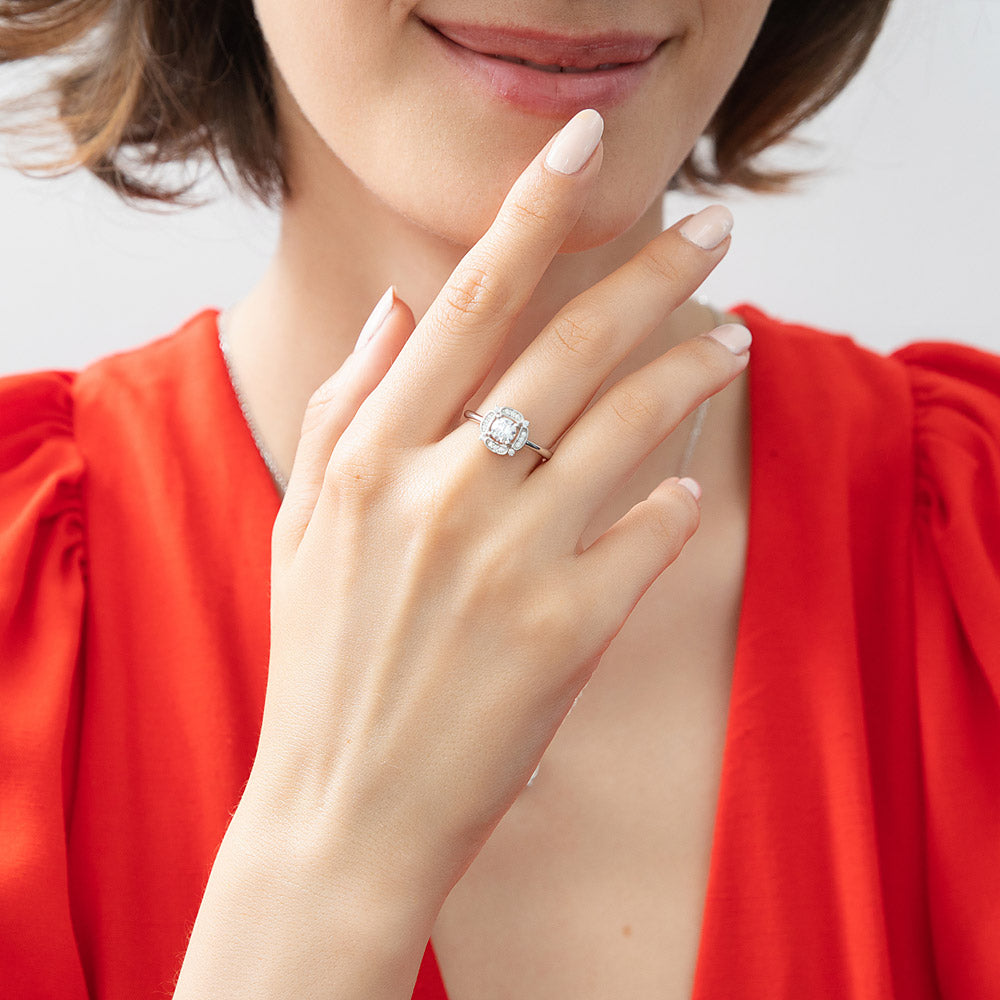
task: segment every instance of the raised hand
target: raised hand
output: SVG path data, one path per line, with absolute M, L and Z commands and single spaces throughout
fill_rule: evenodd
M 294 885 L 323 901 L 321 913 L 394 927 L 413 962 L 447 894 L 525 785 L 567 712 L 644 591 L 675 558 L 698 524 L 697 498 L 676 479 L 666 480 L 584 551 L 579 540 L 596 512 L 683 418 L 745 369 L 748 337 L 740 327 L 686 341 L 614 385 L 586 409 L 607 377 L 641 340 L 692 294 L 728 249 L 729 212 L 717 205 L 668 229 L 615 272 L 566 304 L 500 378 L 478 411 L 509 404 L 529 417 L 531 439 L 554 450 L 546 463 L 528 448 L 503 457 L 488 450 L 463 411 L 491 370 L 510 327 L 582 211 L 601 164 L 600 116 L 583 111 L 535 157 L 515 183 L 486 235 L 467 253 L 419 323 L 394 299 L 379 333 L 318 390 L 308 408 L 289 486 L 273 532 L 271 658 L 261 737 L 254 769 L 234 822 L 239 844 L 249 843 Z

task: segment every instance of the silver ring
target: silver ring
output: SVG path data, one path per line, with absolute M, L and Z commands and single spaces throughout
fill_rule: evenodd
M 529 423 L 519 411 L 511 407 L 501 406 L 491 410 L 483 416 L 472 410 L 464 410 L 463 417 L 480 422 L 480 438 L 489 449 L 495 453 L 503 455 L 512 455 L 524 446 L 531 448 L 546 462 L 551 457 L 552 451 L 527 439 Z

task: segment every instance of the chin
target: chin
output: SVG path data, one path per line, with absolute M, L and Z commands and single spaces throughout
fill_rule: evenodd
M 558 252 L 563 254 L 582 252 L 600 247 L 623 236 L 642 218 L 653 208 L 653 201 L 646 205 L 620 206 L 597 205 L 593 208 L 587 207 L 574 227 L 570 232 Z M 654 201 L 658 217 L 661 211 L 661 200 L 658 196 Z
M 661 198 L 657 197 L 654 203 L 610 206 L 606 203 L 586 208 L 558 250 L 558 254 L 574 254 L 596 249 L 624 236 L 648 211 L 655 210 L 659 221 L 661 210 Z M 410 222 L 426 232 L 455 246 L 465 253 L 484 235 L 495 217 L 495 206 L 484 206 L 480 213 L 465 205 L 465 225 L 452 227 L 441 227 L 441 218 L 455 218 L 454 214 L 427 213 L 426 204 L 417 211 L 408 211 L 400 205 L 396 209 Z
M 423 231 L 447 242 L 465 252 L 482 238 L 492 224 L 509 189 L 506 175 L 501 186 L 492 187 L 469 176 L 455 176 L 445 188 L 427 185 L 418 190 L 408 187 L 402 191 L 376 187 L 380 200 Z M 653 227 L 658 233 L 661 222 L 663 196 L 668 180 L 658 172 L 656 177 L 600 177 L 591 191 L 578 220 L 559 248 L 559 254 L 579 253 L 598 248 L 622 237 L 652 212 L 655 216 Z M 477 191 L 477 197 L 455 200 L 455 191 Z M 516 178 L 519 166 L 511 172 L 510 185 Z

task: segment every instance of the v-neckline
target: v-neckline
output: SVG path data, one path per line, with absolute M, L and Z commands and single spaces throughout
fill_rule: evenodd
M 756 400 L 759 390 L 754 361 L 766 352 L 768 338 L 759 325 L 753 326 L 744 313 L 750 304 L 742 302 L 729 308 L 724 312 L 741 316 L 754 338 L 750 363 L 746 369 L 751 451 L 748 502 L 746 559 L 725 728 L 724 746 L 714 814 L 708 876 L 703 903 L 691 1000 L 702 1000 L 703 969 L 716 957 L 710 951 L 712 944 L 706 932 L 718 895 L 719 871 L 727 803 L 731 797 L 736 771 L 733 762 L 734 732 L 739 721 L 735 708 L 740 702 L 734 695 L 746 672 L 748 637 L 748 611 L 756 594 L 757 584 L 755 568 L 761 561 L 755 550 L 762 533 L 759 526 L 766 500 L 764 480 L 757 474 L 762 464 L 755 459 L 762 445 L 759 439 Z M 422 973 L 441 984 L 439 1000 L 450 1000 L 431 940 L 428 940 Z
M 746 316 L 747 311 L 758 312 L 755 306 L 742 302 L 724 311 L 742 318 L 755 338 L 746 372 L 749 419 L 750 465 L 745 569 L 726 721 L 721 769 L 714 812 L 708 876 L 702 910 L 691 1000 L 703 1000 L 701 983 L 705 978 L 705 970 L 716 957 L 711 950 L 713 943 L 706 932 L 719 895 L 722 843 L 728 803 L 732 796 L 737 770 L 734 765 L 734 736 L 739 720 L 737 713 L 740 700 L 735 696 L 747 672 L 749 622 L 757 592 L 757 565 L 763 562 L 756 551 L 760 538 L 763 512 L 768 503 L 766 482 L 760 472 L 762 464 L 758 459 L 765 445 L 760 439 L 761 421 L 756 403 L 761 391 L 758 377 L 759 365 L 767 365 L 766 357 L 770 346 L 765 323 L 755 324 Z M 228 387 L 228 395 L 243 427 L 242 442 L 259 474 L 256 478 L 269 503 L 268 512 L 275 515 L 283 499 L 258 449 L 233 385 L 218 340 L 218 316 L 221 310 L 215 309 L 212 316 L 213 340 L 221 377 Z M 426 976 L 441 985 L 438 1000 L 450 1000 L 431 940 L 429 940 L 418 980 Z

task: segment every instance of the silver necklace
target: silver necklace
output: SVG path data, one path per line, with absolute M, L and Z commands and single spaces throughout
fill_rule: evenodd
M 217 316 L 218 342 L 230 382 L 247 426 L 253 439 L 258 452 L 268 470 L 280 496 L 284 496 L 287 486 L 287 481 L 264 443 L 251 416 L 244 392 L 235 374 L 230 353 L 226 331 L 228 324 L 228 312 L 222 311 Z
M 283 497 L 287 488 L 287 481 L 264 442 L 251 415 L 244 392 L 235 374 L 228 342 L 227 332 L 229 317 L 228 311 L 223 310 L 217 315 L 218 342 L 229 380 L 254 443 L 279 493 Z M 703 401 L 694 412 L 692 425 L 676 475 L 681 478 L 686 475 L 699 437 L 701 432 L 710 402 L 710 398 Z M 721 325 L 725 321 L 720 311 L 700 295 L 696 300 L 711 311 L 715 327 Z

